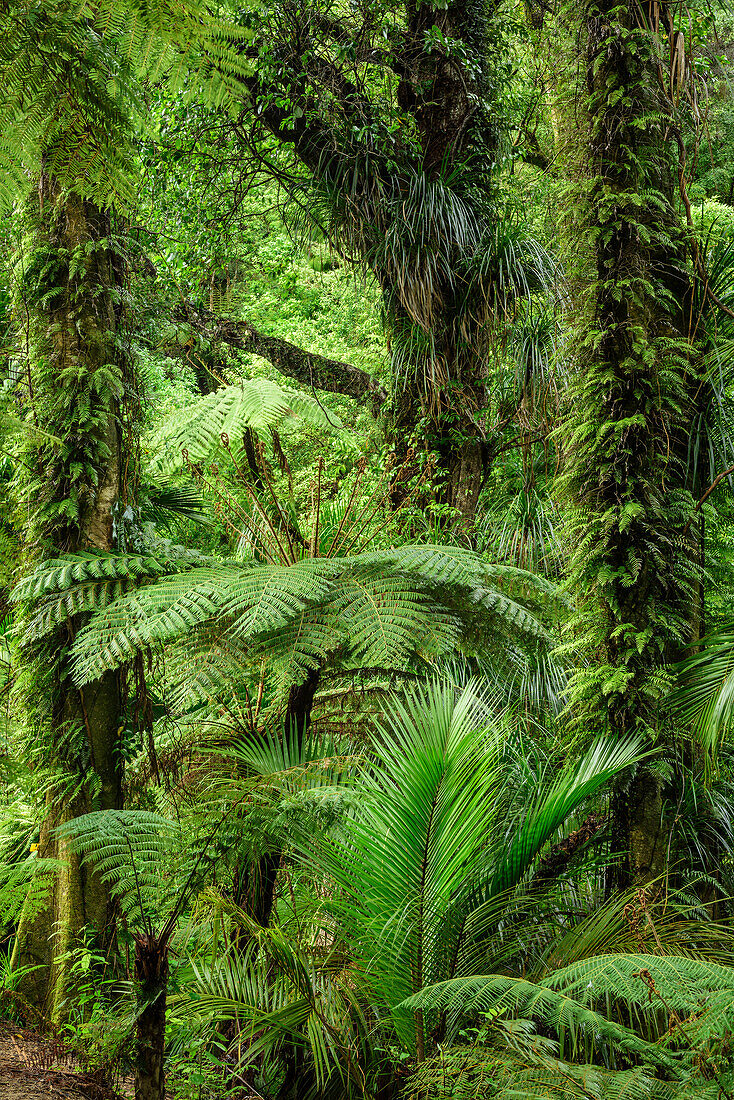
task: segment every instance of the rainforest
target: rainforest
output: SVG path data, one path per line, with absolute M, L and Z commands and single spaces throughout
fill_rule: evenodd
M 16 1100 L 734 1100 L 734 9 L 718 0 L 0 0 L 0 1099 Z

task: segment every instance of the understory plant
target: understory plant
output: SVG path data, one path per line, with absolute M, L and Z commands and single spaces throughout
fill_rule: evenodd
M 408 1069 L 429 1097 L 455 1094 L 434 1091 L 445 1051 L 466 1047 L 467 1028 L 484 1027 L 482 1046 L 465 1056 L 485 1065 L 478 1079 L 501 1096 L 531 1095 L 529 1058 L 550 1083 L 567 1080 L 570 1095 L 612 1096 L 637 1082 L 653 1095 L 666 1095 L 665 1077 L 687 1081 L 691 1071 L 684 1024 L 671 1042 L 660 1027 L 663 1002 L 683 1018 L 695 1013 L 690 1036 L 725 1035 L 734 982 L 734 971 L 720 964 L 714 945 L 722 930 L 679 921 L 675 905 L 657 921 L 645 900 L 628 895 L 603 906 L 597 897 L 575 893 L 548 855 L 576 842 L 570 825 L 581 807 L 594 806 L 608 781 L 640 758 L 637 742 L 598 741 L 578 762 L 529 760 L 516 741 L 511 721 L 477 683 L 461 689 L 436 681 L 392 699 L 385 706 L 364 765 L 339 796 L 343 809 L 330 828 L 315 836 L 294 823 L 290 835 L 302 900 L 283 901 L 266 929 L 225 896 L 214 906 L 233 930 L 229 950 L 200 955 L 194 966 L 192 985 L 175 1010 L 185 1018 L 234 1021 L 236 1055 L 246 1080 L 279 1080 L 278 1096 L 300 1095 L 295 1081 L 315 1095 L 397 1096 Z M 462 1078 L 459 1053 L 451 1056 L 450 1091 Z M 486 1071 L 494 1058 L 512 1083 Z

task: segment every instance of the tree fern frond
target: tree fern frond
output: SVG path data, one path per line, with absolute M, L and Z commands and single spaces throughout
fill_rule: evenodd
M 478 1011 L 487 1013 L 493 1021 L 508 1015 L 525 1017 L 559 1030 L 565 1030 L 574 1044 L 589 1034 L 659 1066 L 672 1067 L 676 1060 L 659 1046 L 642 1038 L 632 1029 L 604 1016 L 581 1000 L 576 1000 L 559 982 L 560 988 L 551 988 L 544 983 L 534 983 L 525 979 L 502 975 L 473 975 L 441 982 L 426 988 L 404 1001 L 400 1008 L 413 1011 L 419 1009 L 444 1012 L 453 1017 Z
M 140 650 L 176 646 L 179 667 L 192 669 L 192 698 L 200 702 L 216 686 L 218 654 L 230 673 L 266 658 L 270 668 L 286 682 L 300 683 L 310 671 L 337 658 L 374 667 L 405 669 L 414 661 L 431 665 L 464 646 L 469 652 L 480 646 L 502 664 L 519 648 L 547 646 L 550 637 L 538 616 L 520 602 L 491 587 L 492 572 L 478 555 L 437 546 L 408 546 L 338 558 L 303 558 L 290 564 L 270 564 L 252 559 L 217 559 L 161 544 L 161 554 L 118 555 L 79 555 L 42 564 L 18 585 L 14 598 L 36 602 L 27 637 L 39 637 L 67 616 L 90 613 L 92 617 L 77 633 L 72 652 L 75 681 L 81 685 L 129 662 Z M 522 583 L 530 589 L 532 580 L 528 574 Z M 179 699 L 185 684 L 178 678 Z M 537 602 L 545 601 L 542 587 Z
M 31 642 L 47 635 L 63 622 L 79 614 L 102 611 L 124 595 L 133 583 L 141 584 L 198 565 L 217 565 L 217 560 L 195 551 L 160 543 L 157 554 L 128 554 L 80 553 L 64 559 L 46 559 L 17 583 L 11 594 L 11 601 L 17 603 L 27 601 L 34 603 L 33 611 L 24 628 L 25 640 Z
M 0 203 L 9 204 L 26 193 L 29 180 L 44 171 L 101 207 L 135 203 L 138 167 L 135 148 L 136 129 L 147 122 L 142 82 L 156 80 L 179 90 L 188 82 L 200 93 L 206 88 L 210 100 L 233 101 L 252 68 L 241 49 L 247 30 L 217 17 L 198 0 L 100 0 L 92 6 L 82 0 L 45 0 L 41 5 L 25 0 L 0 9 Z
M 722 994 L 728 998 L 730 1014 L 734 1017 L 734 968 L 708 961 L 679 955 L 610 954 L 580 960 L 549 975 L 541 984 L 552 989 L 561 989 L 583 1002 L 591 1002 L 603 992 L 643 1009 L 652 1005 L 657 1009 L 666 1005 L 677 1012 L 685 1014 L 703 1012 L 713 997 Z
M 183 408 L 171 414 L 155 432 L 151 440 L 151 449 L 155 452 L 154 468 L 168 473 L 183 465 L 185 453 L 190 462 L 196 464 L 224 453 L 223 436 L 227 438 L 236 452 L 240 452 L 243 433 L 247 427 L 260 431 L 278 427 L 285 418 L 297 415 L 315 426 L 334 429 L 335 419 L 327 416 L 319 402 L 309 395 L 287 390 L 266 379 L 256 379 L 224 387 L 190 402 Z
M 71 820 L 58 827 L 59 835 L 66 839 L 72 848 L 91 864 L 119 901 L 123 912 L 134 927 L 145 927 L 154 913 L 166 902 L 166 887 L 162 874 L 176 843 L 180 844 L 180 829 L 178 824 L 159 814 L 140 810 L 104 810 L 85 814 Z

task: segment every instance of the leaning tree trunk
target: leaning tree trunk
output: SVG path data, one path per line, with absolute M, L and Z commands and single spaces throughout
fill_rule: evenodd
M 25 362 L 22 401 L 31 432 L 18 491 L 31 517 L 28 560 L 31 566 L 43 555 L 112 548 L 122 475 L 120 405 L 123 389 L 123 366 L 118 345 L 123 264 L 112 248 L 113 227 L 110 216 L 44 174 L 26 211 L 26 232 L 16 289 L 19 345 Z M 56 824 L 94 808 L 119 808 L 122 803 L 122 777 L 119 738 L 121 701 L 119 675 L 113 672 L 80 691 L 72 684 L 65 661 L 79 621 L 72 621 L 41 645 L 25 653 L 30 683 L 25 702 L 42 731 L 49 764 L 59 772 L 59 782 L 49 797 L 38 855 L 58 857 L 63 863 L 45 908 L 22 915 L 14 953 L 14 965 L 38 964 L 42 968 L 27 978 L 27 994 L 59 1019 L 69 987 L 69 963 L 61 958 L 78 943 L 82 927 L 93 927 L 103 948 L 109 948 L 114 934 L 114 906 L 109 891 L 97 874 L 83 867 L 52 830 Z M 77 788 L 70 802 L 63 790 Z
M 658 716 L 665 662 L 670 659 L 691 579 L 684 561 L 695 557 L 686 525 L 692 509 L 686 492 L 682 440 L 690 400 L 686 381 L 688 366 L 684 305 L 689 290 L 682 230 L 674 208 L 676 171 L 669 106 L 663 90 L 660 41 L 649 28 L 666 25 L 665 5 L 594 1 L 586 14 L 586 66 L 590 124 L 591 218 L 596 257 L 593 310 L 584 335 L 571 417 L 570 482 L 580 508 L 582 535 L 575 562 L 576 584 L 582 595 L 579 627 L 591 650 L 589 665 L 576 676 L 574 702 L 585 726 L 619 735 L 641 735 L 648 746 L 664 739 Z M 617 788 L 612 798 L 613 848 L 623 856 L 613 886 L 650 881 L 664 872 L 667 846 L 660 777 L 643 763 L 629 784 Z

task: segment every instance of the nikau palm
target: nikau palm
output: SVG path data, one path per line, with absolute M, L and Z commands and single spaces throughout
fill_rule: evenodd
M 435 682 L 388 702 L 365 766 L 351 780 L 331 778 L 336 786 L 310 785 L 307 774 L 301 779 L 315 801 L 342 797 L 343 813 L 322 837 L 295 830 L 291 844 L 302 873 L 325 876 L 326 888 L 308 926 L 282 923 L 263 931 L 224 896 L 217 910 L 248 936 L 248 949 L 197 961 L 194 999 L 184 998 L 173 1011 L 240 1021 L 238 1050 L 245 1066 L 283 1051 L 289 1040 L 301 1053 L 302 1081 L 314 1080 L 323 1094 L 370 1095 L 381 1047 L 396 1042 L 417 1060 L 416 1082 L 440 1070 L 441 1053 L 460 1043 L 457 1032 L 479 1013 L 496 1041 L 493 1049 L 473 1056 L 498 1061 L 509 1080 L 494 1083 L 497 1096 L 536 1095 L 522 1091 L 530 1050 L 549 1082 L 564 1078 L 572 1091 L 589 1081 L 588 1095 L 604 1097 L 606 1088 L 630 1088 L 633 1078 L 604 1069 L 605 1052 L 616 1050 L 644 1062 L 651 1095 L 665 1095 L 664 1075 L 685 1082 L 688 1070 L 681 1052 L 653 1041 L 662 1003 L 677 1012 L 701 1014 L 693 1026 L 697 1035 L 720 1032 L 731 1012 L 734 971 L 716 962 L 676 955 L 676 931 L 662 921 L 652 937 L 630 931 L 619 901 L 570 928 L 564 940 L 553 934 L 553 891 L 546 929 L 541 908 L 544 888 L 535 880 L 541 854 L 578 809 L 599 794 L 610 778 L 639 759 L 638 743 L 597 742 L 581 760 L 539 776 L 513 758 L 508 722 L 491 697 L 473 683 L 460 692 L 447 683 Z M 519 943 L 547 939 L 530 968 Z M 649 1022 L 650 1038 L 629 1025 L 635 1011 Z M 620 1009 L 609 1008 L 608 990 Z
M 472 684 L 457 696 L 452 686 L 439 684 L 409 692 L 390 706 L 375 738 L 374 761 L 360 782 L 360 806 L 343 838 L 338 836 L 314 855 L 337 884 L 336 912 L 374 999 L 389 1014 L 402 1040 L 422 1061 L 432 1040 L 448 1038 L 458 1022 L 440 1006 L 436 1012 L 427 999 L 408 1009 L 405 1001 L 441 981 L 459 982 L 492 964 L 499 924 L 511 913 L 513 891 L 529 872 L 542 848 L 580 804 L 638 757 L 636 743 L 597 743 L 583 759 L 544 783 L 508 810 L 506 730 L 487 697 Z

